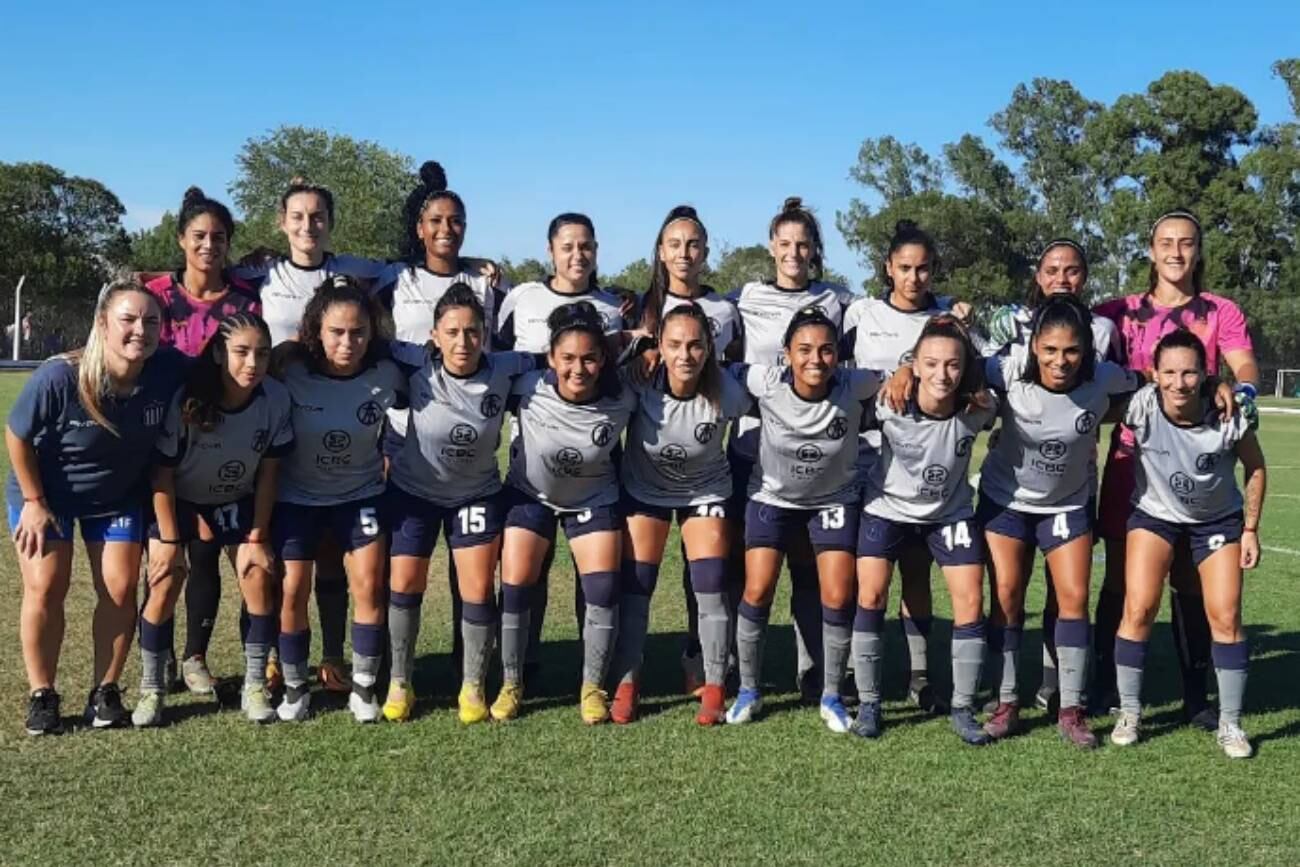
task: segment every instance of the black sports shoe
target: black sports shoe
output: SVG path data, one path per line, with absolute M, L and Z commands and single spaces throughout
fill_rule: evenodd
M 908 696 L 910 702 L 916 707 L 933 716 L 941 716 L 949 713 L 948 703 L 940 696 L 937 690 L 925 678 L 914 673 L 910 678 Z
M 62 726 L 60 714 L 60 696 L 53 688 L 43 688 L 31 694 L 26 724 L 26 730 L 29 735 L 58 734 L 62 733 Z
M 121 691 L 117 684 L 111 683 L 98 686 L 90 693 L 85 712 L 86 723 L 97 729 L 121 727 L 130 724 L 130 715 L 122 703 Z
M 992 739 L 976 719 L 971 708 L 966 707 L 952 709 L 950 717 L 953 729 L 963 742 L 973 746 L 981 746 L 990 743 Z

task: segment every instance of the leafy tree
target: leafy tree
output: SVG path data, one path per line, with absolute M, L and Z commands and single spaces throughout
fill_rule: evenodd
M 517 286 L 527 282 L 534 282 L 544 280 L 550 272 L 550 268 L 536 258 L 526 258 L 516 262 L 512 261 L 509 257 L 502 256 L 498 263 L 504 278 L 513 286 Z
M 600 284 L 604 286 L 624 288 L 639 293 L 645 292 L 650 286 L 652 275 L 650 264 L 644 257 L 630 263 L 619 273 L 610 276 L 600 275 L 599 280 Z

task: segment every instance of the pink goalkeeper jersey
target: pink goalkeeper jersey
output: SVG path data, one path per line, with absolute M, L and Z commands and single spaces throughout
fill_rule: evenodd
M 179 274 L 171 274 L 154 279 L 146 284 L 146 288 L 158 300 L 162 316 L 160 344 L 175 347 L 186 355 L 193 357 L 201 353 L 208 340 L 216 331 L 221 320 L 234 313 L 247 312 L 261 315 L 261 305 L 256 293 L 240 280 L 228 279 L 228 292 L 211 302 L 200 302 L 188 294 L 181 284 Z

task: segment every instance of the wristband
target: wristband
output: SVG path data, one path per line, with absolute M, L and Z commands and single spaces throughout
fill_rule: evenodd
M 1258 397 L 1258 392 L 1256 387 L 1252 384 L 1248 382 L 1239 382 L 1234 388 L 1234 392 L 1246 394 L 1253 400 Z

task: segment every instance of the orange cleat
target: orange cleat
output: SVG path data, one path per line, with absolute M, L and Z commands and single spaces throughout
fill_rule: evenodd
M 725 701 L 724 690 L 721 685 L 707 684 L 701 688 L 700 694 L 701 702 L 696 718 L 698 725 L 707 726 L 719 725 L 725 723 Z
M 632 723 L 636 720 L 638 711 L 638 686 L 635 681 L 620 683 L 614 695 L 610 710 L 610 717 L 615 724 L 624 725 Z

